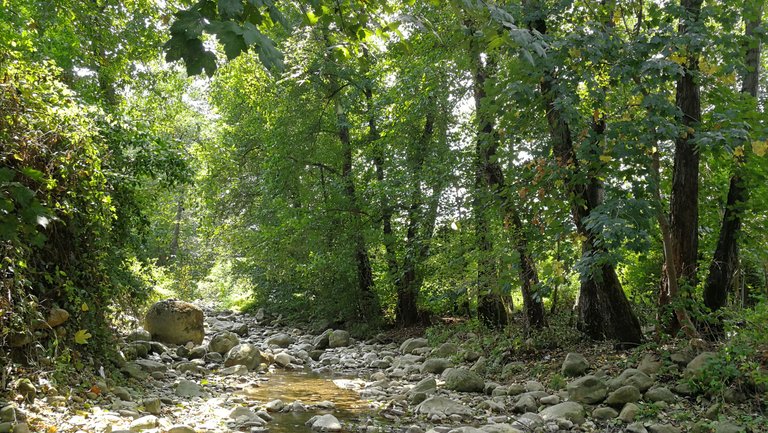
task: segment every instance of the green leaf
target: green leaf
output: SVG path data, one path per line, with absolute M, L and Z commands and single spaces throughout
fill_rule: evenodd
M 75 343 L 83 345 L 83 344 L 87 344 L 88 340 L 93 336 L 86 330 L 82 329 L 75 333 L 74 338 Z
M 213 21 L 206 28 L 207 31 L 216 35 L 219 40 L 224 46 L 225 53 L 228 59 L 231 60 L 239 56 L 244 51 L 247 49 L 247 45 L 243 37 L 244 29 L 234 22 L 230 21 Z
M 0 182 L 10 182 L 15 176 L 15 175 L 14 171 L 9 168 L 5 167 L 1 167 L 0 170 Z
M 238 17 L 242 14 L 244 10 L 244 6 L 242 0 L 218 0 L 218 8 L 220 16 L 225 19 L 230 18 L 234 18 Z
M 44 173 L 38 170 L 32 168 L 26 167 L 25 167 L 20 170 L 23 174 L 29 178 L 38 182 L 43 182 L 44 180 Z

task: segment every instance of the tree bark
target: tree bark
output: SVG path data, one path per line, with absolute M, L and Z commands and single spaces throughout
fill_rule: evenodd
M 733 173 L 730 179 L 728 193 L 717 245 L 709 268 L 709 272 L 704 288 L 704 302 L 707 307 L 714 311 L 726 306 L 728 292 L 733 286 L 735 275 L 739 266 L 739 256 L 738 239 L 741 227 L 741 220 L 744 210 L 744 205 L 748 199 L 748 190 L 742 175 L 742 168 L 745 162 L 745 156 L 741 157 L 735 157 Z M 757 100 L 759 88 L 760 57 L 761 49 L 760 38 L 755 34 L 757 28 L 762 24 L 763 1 L 759 0 L 752 8 L 745 6 L 744 17 L 755 16 L 747 19 L 745 34 L 747 42 L 745 63 L 746 67 L 742 79 L 742 93 L 747 94 Z
M 474 81 L 473 92 L 476 109 L 476 120 L 478 131 L 476 146 L 476 186 L 475 199 L 486 203 L 476 203 L 475 212 L 477 236 L 480 253 L 478 260 L 478 282 L 481 293 L 489 292 L 487 299 L 479 298 L 478 313 L 485 322 L 494 326 L 503 326 L 509 318 L 507 308 L 511 309 L 512 301 L 510 295 L 492 293 L 490 287 L 498 287 L 496 261 L 482 261 L 484 256 L 489 256 L 492 249 L 491 241 L 485 239 L 489 226 L 485 212 L 490 206 L 491 199 L 497 200 L 501 205 L 505 228 L 519 256 L 519 275 L 527 328 L 540 328 L 547 325 L 542 300 L 535 292 L 539 282 L 535 263 L 530 253 L 522 222 L 508 191 L 501 166 L 496 156 L 499 138 L 495 129 L 493 117 L 486 112 L 487 96 L 485 88 L 489 73 L 495 66 L 490 58 L 484 66 L 480 57 L 480 50 L 476 40 L 472 39 L 470 43 L 470 51 Z M 488 274 L 494 272 L 493 280 Z M 472 23 L 468 22 L 470 29 Z
M 571 197 L 571 211 L 577 231 L 584 239 L 582 246 L 582 257 L 594 257 L 607 253 L 597 244 L 601 234 L 585 227 L 584 221 L 603 200 L 603 187 L 598 178 L 591 173 L 585 173 L 576 156 L 569 124 L 556 105 L 557 79 L 553 70 L 546 70 L 541 80 L 540 87 L 547 119 L 553 144 L 553 154 L 559 164 L 563 169 L 568 192 Z M 582 275 L 579 299 L 579 329 L 594 340 L 615 339 L 622 345 L 638 344 L 643 340 L 640 325 L 628 301 L 612 264 L 603 263 L 593 267 L 588 274 Z M 538 17 L 530 21 L 530 27 L 543 35 L 547 34 L 546 23 L 537 11 Z M 585 178 L 586 182 L 576 181 L 578 177 Z
M 670 229 L 674 270 L 678 278 L 678 284 L 694 286 L 696 282 L 698 251 L 698 203 L 700 155 L 694 141 L 695 131 L 701 120 L 701 112 L 700 89 L 694 78 L 699 68 L 699 52 L 688 47 L 687 54 L 682 76 L 677 81 L 676 104 L 681 114 L 682 131 L 675 140 L 675 147 L 670 204 Z M 687 17 L 681 20 L 678 31 L 680 35 L 688 34 L 690 27 L 699 21 L 702 0 L 681 0 L 681 5 L 685 10 Z M 672 276 L 668 267 L 668 279 Z

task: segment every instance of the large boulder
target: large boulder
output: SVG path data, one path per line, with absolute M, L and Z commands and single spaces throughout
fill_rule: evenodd
M 329 334 L 328 339 L 328 347 L 332 348 L 345 347 L 350 344 L 350 335 L 348 331 L 342 330 L 334 330 Z
M 445 389 L 461 392 L 483 392 L 485 384 L 483 379 L 476 373 L 464 368 L 448 368 L 443 372 L 442 377 L 445 382 Z
M 568 401 L 556 405 L 547 407 L 540 412 L 539 415 L 543 420 L 547 421 L 568 420 L 575 424 L 581 424 L 585 422 L 584 409 L 581 404 L 572 401 Z
M 645 373 L 637 369 L 630 368 L 625 370 L 616 378 L 608 381 L 608 388 L 613 391 L 624 386 L 630 385 L 636 387 L 641 392 L 645 392 L 653 386 L 654 380 Z
M 224 367 L 230 367 L 236 365 L 242 365 L 251 370 L 257 369 L 260 364 L 265 361 L 265 358 L 261 352 L 253 345 L 249 343 L 239 344 L 228 351 L 224 360 Z
M 409 338 L 400 345 L 400 351 L 404 354 L 410 354 L 417 349 L 425 347 L 429 347 L 429 343 L 427 339 L 423 338 Z
M 270 337 L 266 340 L 266 344 L 269 345 L 277 346 L 282 348 L 286 348 L 295 342 L 295 339 L 289 335 L 285 333 L 279 333 Z
M 565 359 L 561 368 L 561 374 L 566 377 L 578 377 L 585 373 L 589 368 L 589 363 L 584 356 L 578 353 L 572 352 L 567 354 Z
M 712 352 L 703 352 L 697 356 L 688 363 L 686 367 L 685 372 L 690 375 L 694 375 L 699 373 L 705 369 L 707 365 L 711 360 L 716 358 L 716 354 Z
M 595 404 L 604 400 L 607 394 L 607 388 L 605 383 L 600 379 L 592 375 L 588 375 L 573 381 L 567 385 L 567 389 L 570 399 L 576 402 L 587 404 Z
M 468 407 L 460 403 L 443 396 L 434 396 L 420 403 L 415 409 L 416 413 L 428 416 L 436 415 L 441 416 L 459 415 L 464 416 L 472 414 L 472 410 Z
M 621 408 L 627 403 L 634 403 L 640 400 L 641 394 L 639 390 L 635 386 L 629 385 L 625 385 L 610 393 L 606 399 L 605 403 L 610 406 Z
M 219 353 L 223 355 L 227 353 L 230 349 L 239 344 L 239 337 L 235 333 L 228 331 L 222 331 L 214 334 L 210 341 L 208 345 L 208 351 L 211 352 Z
M 204 325 L 204 315 L 201 309 L 189 303 L 176 300 L 163 300 L 152 305 L 146 315 L 144 327 L 152 336 L 153 340 L 165 343 L 182 345 L 191 341 L 197 344 L 201 344 L 205 336 Z

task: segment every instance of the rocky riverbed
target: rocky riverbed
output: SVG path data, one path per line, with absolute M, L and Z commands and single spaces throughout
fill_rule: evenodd
M 177 323 L 174 318 L 132 332 L 123 337 L 120 378 L 103 374 L 81 389 L 59 390 L 45 382 L 16 381 L 14 402 L 0 402 L 0 432 L 188 433 L 340 431 L 355 432 L 456 433 L 597 432 L 666 433 L 698 432 L 737 433 L 747 428 L 721 414 L 721 404 L 695 398 L 685 377 L 702 368 L 711 353 L 689 349 L 661 357 L 652 353 L 636 354 L 639 362 L 596 365 L 598 360 L 574 352 L 552 362 L 558 364 L 552 380 L 533 380 L 530 363 L 511 361 L 492 376 L 486 357 L 451 342 L 434 347 L 420 337 L 390 343 L 381 338 L 364 341 L 353 340 L 345 330 L 327 330 L 318 336 L 285 326 L 264 314 L 248 315 L 208 310 L 198 317 L 186 310 L 195 324 Z M 734 389 L 722 396 L 725 402 L 739 402 L 747 398 Z M 158 341 L 185 341 L 184 331 L 193 335 L 185 345 Z

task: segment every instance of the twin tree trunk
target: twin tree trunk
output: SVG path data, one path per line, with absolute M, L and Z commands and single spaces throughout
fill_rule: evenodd
M 496 156 L 499 138 L 494 126 L 494 119 L 488 108 L 490 102 L 485 89 L 489 72 L 493 70 L 493 63 L 490 59 L 483 65 L 478 44 L 474 37 L 470 41 L 470 51 L 477 127 L 475 173 L 475 190 L 473 200 L 473 208 L 475 223 L 476 244 L 478 251 L 478 315 L 483 322 L 490 326 L 501 327 L 508 323 L 508 309 L 512 304 L 509 294 L 500 292 L 498 278 L 498 265 L 493 253 L 488 213 L 492 208 L 491 204 L 493 200 L 499 201 L 504 217 L 504 226 L 519 255 L 519 274 L 527 327 L 540 328 L 546 325 L 546 321 L 541 296 L 535 293 L 539 282 L 535 264 L 530 254 L 522 222 L 505 183 L 503 172 Z
M 571 200 L 571 211 L 577 231 L 583 237 L 582 250 L 582 258 L 597 259 L 598 264 L 592 266 L 589 272 L 581 276 L 581 285 L 578 305 L 579 309 L 579 329 L 593 339 L 616 339 L 623 345 L 638 344 L 643 340 L 640 325 L 626 297 L 613 265 L 599 259 L 607 253 L 599 243 L 600 233 L 588 228 L 584 222 L 603 200 L 603 185 L 593 174 L 586 172 L 577 158 L 573 144 L 570 126 L 556 104 L 557 79 L 553 69 L 544 72 L 540 85 L 540 89 L 544 102 L 544 106 L 553 144 L 553 155 L 563 169 L 565 180 Z M 547 32 L 546 22 L 540 16 L 530 21 L 530 27 L 544 36 Z M 586 181 L 577 181 L 583 177 Z
M 728 292 L 732 287 L 739 264 L 738 238 L 741 226 L 741 220 L 744 210 L 744 205 L 748 198 L 748 191 L 741 173 L 746 157 L 736 157 L 733 173 L 730 179 L 724 214 L 722 219 L 718 242 L 709 268 L 709 272 L 704 289 L 704 304 L 714 312 L 726 305 Z M 756 30 L 761 26 L 764 1 L 760 0 L 753 5 L 753 9 L 746 5 L 744 16 L 748 17 L 745 29 L 746 45 L 745 71 L 742 80 L 742 93 L 750 95 L 756 101 L 758 97 L 761 46 L 760 39 L 756 34 Z

